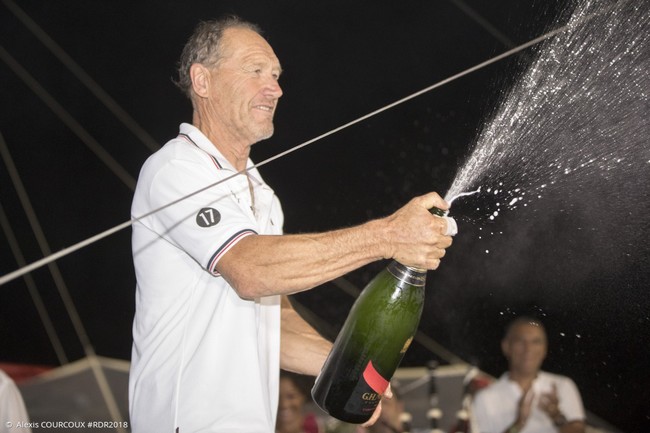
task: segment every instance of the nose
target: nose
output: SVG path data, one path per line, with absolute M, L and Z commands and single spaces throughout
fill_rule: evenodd
M 276 78 L 270 77 L 267 81 L 264 92 L 265 96 L 275 99 L 279 99 L 283 94 L 283 92 Z

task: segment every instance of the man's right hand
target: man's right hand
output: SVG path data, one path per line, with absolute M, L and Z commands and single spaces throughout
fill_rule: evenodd
M 443 218 L 431 214 L 429 210 L 433 207 L 448 211 L 449 205 L 437 193 L 432 192 L 414 198 L 401 208 L 385 219 L 387 226 L 387 244 L 388 250 L 385 258 L 392 258 L 405 265 L 425 269 L 435 269 L 440 265 L 440 260 L 445 254 L 445 249 L 452 244 L 452 237 L 445 235 L 447 228 L 447 221 Z
M 534 397 L 534 393 L 531 388 L 526 392 L 524 394 L 520 400 L 518 407 L 518 412 L 516 420 L 507 432 L 512 433 L 518 432 L 524 428 L 531 413 L 532 408 L 532 404 Z

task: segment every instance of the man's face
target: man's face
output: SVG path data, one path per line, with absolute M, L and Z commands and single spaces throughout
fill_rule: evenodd
M 231 28 L 224 31 L 222 42 L 223 56 L 216 67 L 211 70 L 210 89 L 208 100 L 210 115 L 222 132 L 233 139 L 251 144 L 270 137 L 274 132 L 273 117 L 278 101 L 282 94 L 278 81 L 281 71 L 280 63 L 272 49 L 265 39 L 253 31 L 242 28 Z
M 532 375 L 538 372 L 545 357 L 547 352 L 547 340 L 544 330 L 540 327 L 534 324 L 521 323 L 512 328 L 506 337 L 502 342 L 502 349 L 504 354 L 509 361 L 511 371 L 520 374 Z

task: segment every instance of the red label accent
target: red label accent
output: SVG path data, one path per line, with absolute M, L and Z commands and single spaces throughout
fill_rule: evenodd
M 363 377 L 366 382 L 375 392 L 382 395 L 388 386 L 389 381 L 385 379 L 377 372 L 372 364 L 370 360 L 363 373 Z

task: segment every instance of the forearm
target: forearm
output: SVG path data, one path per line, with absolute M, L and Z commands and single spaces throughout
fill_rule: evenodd
M 293 308 L 287 297 L 283 296 L 282 300 L 281 317 L 281 356 L 280 360 L 281 368 L 288 371 L 314 376 L 318 375 L 332 347 L 331 343 L 319 335 Z
M 571 421 L 565 423 L 558 428 L 559 433 L 584 433 L 585 431 L 585 423 L 582 421 Z
M 390 216 L 350 228 L 315 234 L 274 236 L 254 235 L 243 238 L 227 252 L 217 265 L 217 269 L 242 298 L 249 299 L 277 294 L 289 294 L 309 289 L 338 277 L 373 261 L 385 258 L 394 258 L 405 265 L 426 269 L 436 269 L 452 241 L 451 237 L 446 235 L 447 223 L 445 219 L 431 215 L 428 210 L 434 205 L 445 209 L 449 206 L 434 192 L 414 199 Z
M 523 422 L 522 422 L 518 419 L 517 419 L 508 427 L 501 433 L 518 433 L 523 429 L 525 425 L 525 421 Z
M 252 298 L 277 294 L 290 294 L 309 289 L 345 274 L 357 268 L 386 256 L 384 252 L 386 242 L 381 235 L 381 221 L 372 221 L 360 226 L 323 233 L 275 236 L 255 235 L 244 238 L 223 257 L 217 268 L 224 277 L 238 292 L 243 298 Z

